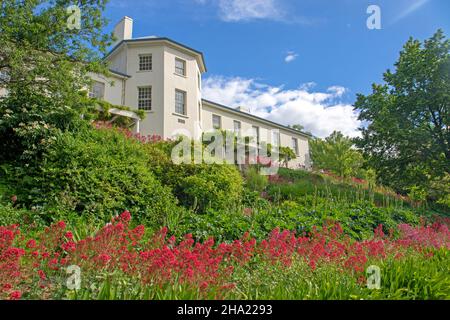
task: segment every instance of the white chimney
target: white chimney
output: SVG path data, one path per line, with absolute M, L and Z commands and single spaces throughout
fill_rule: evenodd
M 124 40 L 132 39 L 133 25 L 133 21 L 130 17 L 124 16 L 116 25 L 114 29 L 114 35 L 116 39 L 114 45 L 115 45 Z
M 251 113 L 250 112 L 249 108 L 248 108 L 244 106 L 239 106 L 235 108 L 236 110 L 247 113 Z

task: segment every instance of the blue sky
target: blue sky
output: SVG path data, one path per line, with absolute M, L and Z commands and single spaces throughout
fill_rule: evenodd
M 373 82 L 381 82 L 383 72 L 395 63 L 402 46 L 410 36 L 423 40 L 429 37 L 439 28 L 443 29 L 447 36 L 450 29 L 450 1 L 446 0 L 214 0 L 111 0 L 106 11 L 106 17 L 111 21 L 108 32 L 123 15 L 134 18 L 134 37 L 153 35 L 168 37 L 204 52 L 208 71 L 204 76 L 204 97 L 232 106 L 245 105 L 255 114 L 286 124 L 300 123 L 315 135 L 326 136 L 333 130 L 340 130 L 351 136 L 358 135 L 357 127 L 361 125 L 356 119 L 357 113 L 351 109 L 356 93 L 369 93 Z M 370 15 L 366 11 L 369 5 L 378 5 L 381 10 L 381 30 L 369 30 L 365 23 Z

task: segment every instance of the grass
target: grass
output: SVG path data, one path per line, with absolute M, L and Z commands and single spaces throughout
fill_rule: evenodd
M 393 190 L 381 186 L 377 186 L 370 188 L 367 184 L 349 181 L 344 181 L 338 178 L 324 174 L 283 168 L 280 168 L 278 174 L 281 180 L 270 184 L 267 188 L 267 193 L 270 199 L 275 202 L 279 202 L 285 200 L 298 200 L 303 197 L 312 196 L 316 199 L 318 198 L 325 199 L 330 203 L 331 208 L 335 202 L 357 203 L 364 201 L 371 203 L 378 207 L 410 210 L 422 213 L 430 216 L 435 214 L 439 215 L 450 216 L 450 212 L 447 208 L 426 202 L 420 205 L 416 205 L 406 197 L 395 193 Z
M 394 300 L 429 300 L 450 299 L 450 255 L 448 250 L 438 250 L 430 259 L 413 253 L 409 256 L 401 259 L 373 260 L 371 264 L 379 266 L 381 270 L 381 285 L 379 289 L 369 289 L 366 284 L 366 279 L 359 280 L 357 275 L 342 270 L 332 265 L 325 265 L 312 270 L 302 259 L 298 259 L 288 268 L 280 264 L 261 263 L 243 267 L 237 267 L 232 280 L 236 285 L 225 292 L 213 289 L 206 291 L 176 282 L 159 286 L 143 286 L 135 279 L 116 277 L 98 281 L 98 288 L 93 290 L 87 289 L 66 292 L 68 299 L 84 300 L 88 299 L 105 300 L 173 300 L 222 299 L 241 300 Z

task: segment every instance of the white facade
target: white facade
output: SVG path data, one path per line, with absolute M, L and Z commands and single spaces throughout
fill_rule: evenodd
M 125 16 L 115 27 L 116 44 L 106 58 L 112 73 L 111 79 L 105 79 L 97 75 L 91 75 L 97 86 L 97 93 L 99 97 L 113 104 L 126 106 L 132 109 L 141 109 L 146 111 L 146 117 L 139 125 L 139 133 L 143 135 L 158 135 L 165 139 L 173 137 L 178 134 L 183 134 L 198 139 L 202 132 L 213 130 L 213 115 L 216 120 L 220 117 L 220 129 L 234 131 L 237 121 L 243 133 L 253 130 L 259 131 L 260 141 L 265 141 L 273 144 L 273 137 L 278 131 L 281 146 L 287 146 L 293 149 L 296 144 L 297 160 L 290 162 L 290 167 L 310 167 L 308 140 L 310 136 L 301 132 L 252 115 L 237 109 L 233 109 L 213 102 L 203 100 L 201 96 L 201 75 L 207 71 L 202 53 L 167 38 L 150 37 L 140 38 L 132 38 L 133 20 Z

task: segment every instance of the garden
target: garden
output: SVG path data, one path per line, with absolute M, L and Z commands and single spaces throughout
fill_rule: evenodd
M 125 130 L 97 124 L 74 133 L 61 134 L 45 154 L 45 164 L 31 170 L 2 175 L 2 201 L 0 207 L 0 285 L 2 299 L 322 299 L 448 299 L 450 295 L 449 263 L 450 235 L 449 228 L 450 218 L 441 207 L 418 205 L 409 199 L 383 189 L 372 189 L 363 181 L 343 180 L 328 173 L 317 173 L 280 168 L 277 176 L 259 176 L 257 166 L 249 166 L 242 172 L 232 165 L 173 165 L 169 156 L 175 141 L 163 141 L 136 136 Z M 18 168 L 3 166 L 4 171 L 13 172 Z
M 54 1 L 49 6 L 41 5 L 46 1 L 25 1 L 21 7 L 14 0 L 4 0 L 0 8 L 0 88 L 8 92 L 0 98 L 0 300 L 152 300 L 181 299 L 297 300 L 450 299 L 450 214 L 449 91 L 450 42 L 441 30 L 424 42 L 410 39 L 403 48 L 394 70 L 384 73 L 384 85 L 374 85 L 371 95 L 358 95 L 355 105 L 360 119 L 368 125 L 361 129 L 361 137 L 352 139 L 337 131 L 324 139 L 312 138 L 310 142 L 312 170 L 294 170 L 286 167 L 296 154 L 285 146 L 277 175 L 261 176 L 262 163 L 253 165 L 172 163 L 171 154 L 179 136 L 170 140 L 133 134 L 125 118 L 112 126 L 109 108 L 124 108 L 88 97 L 89 73 L 109 74 L 103 58 L 112 42 L 111 37 L 101 31 L 107 24 L 102 15 L 105 1 L 97 0 L 80 2 L 86 24 L 81 33 L 67 32 L 66 23 L 54 17 L 66 17 L 66 1 Z
M 292 231 L 275 229 L 263 241 L 258 241 L 247 233 L 232 242 L 216 243 L 212 237 L 203 242 L 196 242 L 191 233 L 179 239 L 169 235 L 166 227 L 147 238 L 144 225 L 132 226 L 130 213 L 125 211 L 91 236 L 80 239 L 61 221 L 47 227 L 33 238 L 21 233 L 20 226 L 1 227 L 0 268 L 1 296 L 7 299 L 181 299 L 445 299 L 449 298 L 450 233 L 446 224 L 435 223 L 431 226 L 414 227 L 406 224 L 399 225 L 399 236 L 385 235 L 380 224 L 371 238 L 363 241 L 356 241 L 347 236 L 339 224 L 330 225 L 299 235 Z M 367 276 L 366 270 L 369 266 L 381 271 L 379 278 Z M 68 277 L 67 266 L 76 266 L 76 273 Z

